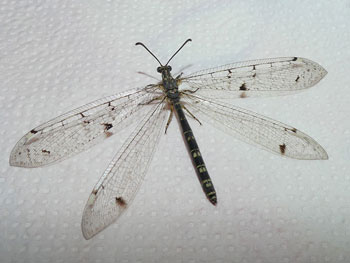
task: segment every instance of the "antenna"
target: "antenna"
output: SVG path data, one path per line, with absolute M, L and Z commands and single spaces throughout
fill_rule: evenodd
M 175 55 L 189 42 L 193 40 L 190 39 L 187 39 L 182 45 L 172 56 L 165 65 L 166 67 L 168 64 Z M 142 43 L 140 42 L 138 42 L 134 45 L 140 45 L 144 47 L 158 62 L 161 65 L 159 66 L 163 66 L 156 56 Z
M 174 54 L 168 61 L 165 66 L 168 65 L 168 64 L 175 55 L 182 49 L 184 45 L 193 40 L 189 39 L 187 39 L 182 45 Z
M 163 66 L 156 56 L 142 43 L 140 42 L 138 42 L 134 45 L 140 45 L 144 47 L 158 62 L 161 66 Z

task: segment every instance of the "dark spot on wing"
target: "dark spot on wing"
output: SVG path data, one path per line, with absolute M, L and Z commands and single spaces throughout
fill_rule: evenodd
M 256 70 L 256 68 L 254 64 L 253 66 L 253 70 Z
M 43 149 L 42 148 L 42 153 L 50 154 L 50 151 Z
M 295 57 L 291 60 L 294 61 L 295 61 L 299 58 Z
M 227 78 L 231 78 L 232 76 L 231 77 L 232 71 L 229 69 L 227 70 L 228 72 Z
M 116 197 L 116 204 L 120 206 L 121 207 L 126 207 L 126 201 L 121 197 Z
M 285 131 L 288 131 L 289 130 L 295 133 L 297 132 L 297 129 L 295 128 L 290 129 L 288 128 L 284 128 Z
M 300 78 L 299 74 L 295 80 L 297 82 Z
M 283 156 L 285 154 L 286 146 L 284 143 L 281 145 L 279 145 L 280 151 Z
M 113 125 L 109 123 L 105 123 L 103 124 L 105 127 L 105 131 L 106 131 L 112 128 L 113 126 Z
M 81 117 L 84 117 L 82 118 L 87 117 L 82 113 L 80 113 Z
M 35 131 L 33 128 L 30 132 L 33 134 L 35 134 L 39 131 Z
M 244 83 L 240 86 L 239 90 L 247 90 L 245 83 Z
M 254 72 L 255 73 L 251 76 L 254 78 L 256 77 L 256 73 Z
M 98 191 L 97 190 L 93 190 L 92 193 L 92 194 L 97 195 Z
M 89 120 L 85 120 L 83 121 L 85 124 L 89 124 L 91 122 Z
M 107 131 L 113 127 L 113 125 L 109 123 L 104 123 L 102 124 L 106 127 L 104 127 L 104 131 L 106 138 L 107 138 L 113 135 L 113 132 Z

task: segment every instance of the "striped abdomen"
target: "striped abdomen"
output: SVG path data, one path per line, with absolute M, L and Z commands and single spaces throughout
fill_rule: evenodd
M 206 195 L 209 200 L 212 204 L 216 205 L 217 201 L 217 198 L 215 190 L 209 175 L 202 157 L 198 146 L 192 131 L 187 120 L 181 105 L 179 101 L 174 103 L 174 108 L 179 120 L 180 124 L 186 144 L 193 163 L 195 167 L 199 180 Z

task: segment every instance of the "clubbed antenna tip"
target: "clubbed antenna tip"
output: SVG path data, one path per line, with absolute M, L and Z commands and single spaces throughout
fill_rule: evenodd
M 166 64 L 167 66 L 168 64 L 175 55 L 189 42 L 193 40 L 191 39 L 187 39 L 182 45 L 174 54 L 168 61 Z
M 171 57 L 165 65 L 166 67 L 171 60 L 183 47 L 184 46 L 189 42 L 193 40 L 190 39 L 187 39 L 182 45 Z M 144 47 L 158 62 L 161 66 L 163 66 L 159 60 L 145 45 L 141 42 L 138 42 L 134 45 L 140 45 Z
M 142 43 L 140 42 L 138 42 L 134 45 L 140 45 L 144 47 L 158 62 L 161 66 L 163 66 L 156 56 Z

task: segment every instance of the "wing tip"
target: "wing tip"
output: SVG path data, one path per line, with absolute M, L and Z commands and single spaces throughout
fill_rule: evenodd
M 23 138 L 19 141 L 18 141 L 12 150 L 10 154 L 9 161 L 9 165 L 15 167 L 19 167 L 30 168 L 34 167 L 28 162 L 24 162 L 26 161 L 25 155 L 26 157 L 26 150 L 23 143 L 22 142 Z
M 309 87 L 315 86 L 317 84 L 328 74 L 327 70 L 319 64 L 318 63 L 308 59 L 302 58 L 302 59 L 306 64 L 310 64 L 306 67 L 308 67 L 308 71 L 310 70 L 314 72 L 314 76 L 311 76 L 311 81 L 308 86 Z
M 9 161 L 9 165 L 13 167 L 21 167 L 19 163 L 12 160 L 11 159 L 10 157 Z
M 81 228 L 82 234 L 85 240 L 89 240 L 90 239 L 98 233 L 100 231 L 91 231 L 91 228 L 88 227 L 85 221 L 86 221 L 86 207 L 84 210 L 82 219 L 81 224 Z
M 328 73 L 326 69 L 320 65 L 318 63 L 318 65 L 320 69 L 321 74 L 320 75 L 320 80 L 324 78 Z
M 82 227 L 82 234 L 85 240 L 89 240 L 95 235 L 97 234 L 91 234 L 93 235 L 90 234 L 86 231 L 85 230 L 83 227 L 83 224 Z
M 312 60 L 302 57 L 293 57 L 292 61 L 295 61 L 307 64 L 310 64 L 316 67 L 317 68 L 313 68 L 316 70 L 316 69 L 320 71 L 321 80 L 325 75 L 329 74 L 328 73 L 327 70 L 322 66 L 318 63 Z
M 97 226 L 99 227 L 93 227 L 91 222 L 90 224 L 88 218 L 92 216 L 90 215 L 92 214 L 88 215 L 86 209 L 84 209 L 84 210 L 81 223 L 81 228 L 82 234 L 85 240 L 88 240 L 92 238 L 98 234 L 110 225 L 112 222 L 108 224 Z
M 13 167 L 26 168 L 35 168 L 45 165 L 43 164 L 36 164 L 31 162 L 27 159 L 20 158 L 20 155 L 16 154 L 17 153 L 13 150 L 10 155 L 9 160 L 9 165 Z
M 320 146 L 321 150 L 320 154 L 321 152 L 319 160 L 328 160 L 329 158 L 329 157 L 326 151 Z
M 314 144 L 313 151 L 314 149 L 314 154 L 310 156 L 311 157 L 307 159 L 314 160 L 328 160 L 329 158 L 328 154 L 327 153 L 323 147 L 318 143 L 314 140 L 312 140 Z
M 17 147 L 14 147 L 11 152 L 10 154 L 9 161 L 9 165 L 15 167 L 22 167 L 21 162 L 18 160 L 17 155 L 17 151 L 18 153 Z

